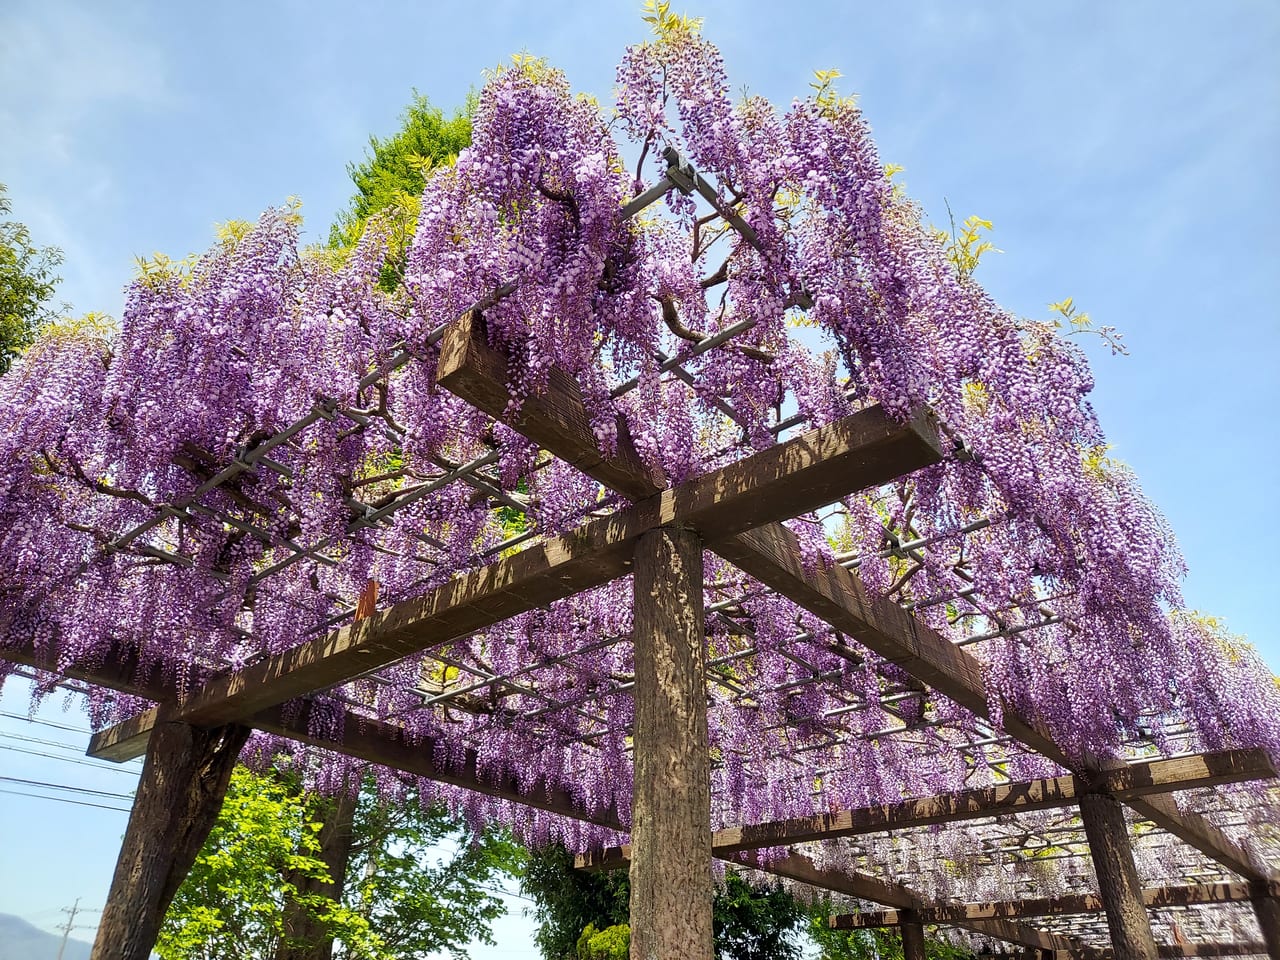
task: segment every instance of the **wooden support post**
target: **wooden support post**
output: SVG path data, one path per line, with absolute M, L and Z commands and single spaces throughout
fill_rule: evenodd
M 640 536 L 635 553 L 634 604 L 635 682 L 634 771 L 630 915 L 632 960 L 711 960 L 713 955 L 709 761 L 706 710 L 702 542 L 696 532 L 665 526 Z
M 1268 956 L 1273 960 L 1280 960 L 1280 897 L 1272 895 L 1275 891 L 1266 885 L 1256 884 L 1257 892 L 1252 901 L 1255 913 L 1267 950 Z
M 901 927 L 900 926 L 904 960 L 925 960 L 925 950 L 924 927 L 913 910 L 903 911 Z
M 216 821 L 236 762 L 250 729 L 234 724 L 207 730 L 162 718 L 152 734 L 125 836 L 90 960 L 148 960 L 166 911 Z
M 1079 802 L 1080 812 L 1088 841 L 1116 960 L 1157 960 L 1158 955 L 1133 858 L 1123 805 L 1113 796 L 1098 791 L 1081 794 Z

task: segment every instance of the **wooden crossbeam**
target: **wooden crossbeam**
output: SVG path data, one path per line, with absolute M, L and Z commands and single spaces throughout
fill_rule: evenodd
M 838 565 L 820 563 L 816 570 L 802 561 L 797 537 L 779 523 L 767 523 L 711 546 L 714 551 L 766 585 L 832 625 L 978 715 L 987 716 L 988 704 L 980 664 L 971 656 L 911 616 L 896 603 L 866 590 L 856 576 Z M 610 489 L 633 496 L 659 490 L 651 472 L 630 449 L 606 466 L 598 464 L 599 454 L 583 455 L 583 449 L 598 449 L 579 386 L 571 378 L 555 374 L 545 394 L 526 399 L 511 425 L 552 453 L 574 464 Z M 488 346 L 474 316 L 466 315 L 451 327 L 442 340 L 437 382 L 496 419 L 505 419 L 510 400 L 506 357 Z M 1070 761 L 1046 732 L 1005 713 L 1009 730 L 1037 751 L 1065 766 Z
M 1087 789 L 1100 789 L 1127 801 L 1158 791 L 1176 791 L 1280 776 L 1270 756 L 1262 749 L 1248 749 L 1138 762 L 1085 781 L 1073 775 L 1007 784 L 818 815 L 723 829 L 712 834 L 713 851 L 720 854 L 818 841 L 1069 806 Z M 626 845 L 579 855 L 576 865 L 581 869 L 595 870 L 622 867 L 628 863 L 629 849 Z
M 1266 944 L 1259 942 L 1234 942 L 1215 944 L 1157 944 L 1158 955 L 1162 958 L 1218 957 L 1234 957 L 1260 955 L 1265 957 L 1268 953 Z M 1114 956 L 1113 951 L 1107 950 L 1102 955 L 1106 959 Z
M 972 657 L 911 617 L 896 604 L 867 593 L 856 577 L 840 567 L 821 563 L 816 573 L 804 570 L 795 537 L 778 524 L 765 524 L 761 528 L 732 536 L 716 545 L 717 551 L 781 593 L 825 619 L 980 716 L 989 715 L 980 667 Z M 576 384 L 567 382 L 551 404 L 545 398 L 527 401 L 522 411 L 524 431 L 557 455 L 567 446 L 561 433 L 575 434 L 578 465 L 606 485 L 637 497 L 655 489 L 659 482 L 627 448 L 606 467 L 603 458 L 581 452 L 595 443 Z M 506 408 L 505 363 L 469 326 L 459 325 L 445 339 L 444 356 L 463 357 L 463 372 L 441 363 L 441 382 L 497 417 Z M 1178 813 L 1166 797 L 1132 797 L 1129 802 L 1162 826 L 1246 877 L 1263 880 L 1262 874 L 1235 845 L 1202 819 Z M 1006 713 L 1006 729 L 1027 745 L 1066 766 L 1068 759 L 1045 732 Z M 313 659 L 324 660 L 327 646 L 337 654 L 354 644 L 340 630 L 311 651 Z M 490 578 L 496 592 L 509 586 L 516 571 L 495 566 L 471 575 Z M 513 606 L 508 616 L 540 604 L 534 597 L 517 598 L 527 582 L 521 581 L 506 598 Z M 473 605 L 460 612 L 442 604 L 456 619 L 452 629 L 466 630 L 464 618 L 481 614 Z M 68 674 L 101 683 L 99 669 L 74 672 Z M 284 676 L 293 673 L 278 657 L 273 667 Z M 145 722 L 135 724 L 134 739 L 139 742 L 145 734 Z M 467 349 L 450 351 L 450 344 L 465 336 Z M 121 737 L 106 736 L 102 742 L 118 750 Z M 289 698 L 310 688 L 312 679 L 301 682 Z M 169 690 L 148 694 L 131 689 L 158 700 L 169 696 Z M 242 677 L 245 699 L 252 699 L 251 685 Z M 488 398 L 471 388 L 489 383 Z M 252 723 L 258 718 L 238 713 L 232 718 Z M 29 663 L 5 650 L 0 656 Z M 393 618 L 398 611 L 394 608 L 379 616 Z M 373 657 L 378 645 L 372 642 L 367 648 Z M 360 664 L 360 673 L 371 667 L 367 660 Z M 619 471 L 631 479 L 619 482 Z M 502 374 L 489 381 L 495 370 Z
M 739 854 L 722 857 L 766 873 L 804 883 L 816 888 L 874 902 L 891 904 L 905 911 L 918 910 L 926 906 L 919 896 L 903 885 L 856 873 L 820 867 L 802 854 L 791 854 L 779 859 L 758 863 L 747 855 Z M 974 920 L 963 921 L 957 925 L 994 938 L 1041 950 L 1066 951 L 1076 954 L 1081 952 L 1080 945 L 1066 937 L 1037 929 L 1029 925 L 1003 919 Z
M 917 915 L 920 922 L 940 924 L 952 924 L 960 921 L 994 919 L 1012 919 L 1101 913 L 1104 908 L 1100 897 L 1095 894 L 1079 894 L 1058 897 L 1003 901 L 945 904 L 921 909 Z M 1248 902 L 1258 894 L 1254 885 L 1243 883 L 1217 883 L 1198 885 L 1169 886 L 1145 889 L 1142 894 L 1145 905 L 1152 910 L 1174 907 L 1221 903 Z M 852 929 L 895 926 L 903 922 L 901 912 L 896 909 L 881 912 L 841 915 L 830 918 L 830 925 L 837 929 Z M 1274 896 L 1280 884 L 1272 883 L 1265 886 Z
M 858 577 L 838 565 L 821 563 L 816 570 L 804 561 L 795 535 L 778 523 L 763 523 L 744 533 L 709 546 L 717 553 L 776 591 L 982 717 L 989 711 L 980 665 L 973 657 L 904 611 L 897 603 L 865 590 Z M 556 456 L 573 463 L 608 488 L 631 496 L 659 490 L 651 472 L 631 450 L 606 468 L 599 466 L 581 451 L 598 448 L 578 383 L 562 374 L 555 374 L 545 393 L 525 400 L 516 419 L 505 416 L 511 400 L 506 357 L 488 345 L 475 317 L 469 313 L 449 328 L 442 340 L 436 382 L 496 419 L 504 420 Z M 1023 724 L 1006 713 L 1007 722 L 1037 751 L 1065 766 L 1070 762 L 1045 731 Z M 619 469 L 627 474 L 624 483 L 618 480 Z
M 77 680 L 134 696 L 155 700 L 167 698 L 172 688 L 158 677 L 159 666 L 155 664 L 143 665 L 134 648 L 115 649 L 105 659 L 88 664 L 73 662 L 66 664 L 60 662 L 56 648 L 46 644 L 39 648 L 28 642 L 0 644 L 0 659 L 41 671 L 57 674 L 68 679 Z M 4 636 L 7 630 L 0 630 L 0 636 Z
M 511 397 L 508 387 L 508 364 L 504 355 L 488 346 L 480 315 L 469 311 L 452 324 L 441 341 L 437 370 L 437 383 L 491 416 L 509 423 L 514 429 L 610 489 L 638 501 L 669 487 L 661 471 L 646 464 L 639 456 L 626 429 L 620 430 L 617 452 L 612 456 L 601 454 L 578 382 L 558 368 L 551 369 L 545 391 L 525 399 L 513 418 L 505 416 Z
M 419 599 L 404 601 L 298 647 L 212 680 L 178 707 L 176 718 L 201 727 L 242 721 L 277 704 L 327 688 L 372 670 L 629 573 L 636 541 L 645 532 L 677 521 L 698 531 L 705 541 L 719 541 L 751 527 L 815 509 L 853 490 L 891 480 L 901 473 L 935 461 L 940 455 L 924 422 L 897 423 L 876 407 L 852 415 L 673 488 L 660 491 L 626 509 L 476 570 L 462 573 Z M 120 759 L 145 750 L 146 724 L 134 724 L 127 737 L 111 736 L 111 758 Z
M 626 829 L 615 809 L 586 812 L 568 792 L 541 784 L 523 787 L 511 777 L 494 777 L 479 771 L 474 752 L 469 750 L 460 765 L 452 767 L 435 763 L 437 743 L 430 738 L 410 739 L 397 727 L 348 712 L 313 725 L 312 704 L 307 702 L 300 711 L 285 712 L 279 705 L 257 713 L 246 723 L 264 731 L 434 780 L 614 829 Z M 165 700 L 172 689 L 161 677 L 142 671 L 137 661 L 126 655 L 92 668 L 59 665 L 57 651 L 47 647 L 37 650 L 30 644 L 0 647 L 0 657 L 41 670 L 60 671 L 103 687 L 154 700 Z M 724 854 L 723 859 L 821 888 L 890 906 L 909 908 L 923 904 L 908 888 L 872 877 L 819 869 L 803 856 L 793 855 L 765 864 L 754 863 L 748 854 Z M 967 927 L 981 933 L 1039 949 L 1073 949 L 1071 942 L 1007 920 L 971 922 Z M 153 718 L 128 721 L 94 736 L 100 755 L 110 755 L 115 741 L 130 739 L 133 734 L 155 722 Z M 332 738 L 314 731 L 340 729 Z
M 1254 881 L 1267 882 L 1275 875 L 1276 866 L 1260 866 L 1239 846 L 1227 838 L 1216 826 L 1196 812 L 1180 810 L 1171 795 L 1149 794 L 1130 798 L 1126 801 L 1134 811 L 1202 853 L 1243 877 Z

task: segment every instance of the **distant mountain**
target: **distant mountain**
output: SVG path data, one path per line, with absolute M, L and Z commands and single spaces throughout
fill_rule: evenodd
M 57 960 L 63 937 L 39 929 L 17 916 L 0 913 L 0 960 Z M 67 941 L 61 960 L 88 960 L 91 952 L 91 944 L 70 937 Z

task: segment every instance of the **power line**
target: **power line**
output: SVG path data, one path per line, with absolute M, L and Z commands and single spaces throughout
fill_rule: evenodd
M 79 746 L 75 744 L 69 744 L 64 740 L 45 740 L 44 737 L 30 737 L 22 735 L 22 733 L 15 733 L 11 730 L 0 730 L 0 737 L 5 737 L 6 740 L 19 740 L 27 744 L 39 744 L 42 746 L 57 746 L 62 749 L 67 750 L 79 750 Z
M 5 794 L 66 803 L 124 813 L 129 813 L 131 808 L 125 808 L 93 803 L 69 798 L 58 797 L 35 793 L 31 793 L 3 788 L 0 788 L 0 794 Z
M 5 750 L 40 757 L 51 760 L 74 764 L 102 771 L 124 773 L 133 776 L 137 776 L 139 771 L 135 768 L 121 767 L 97 762 L 79 757 L 69 756 L 62 756 L 24 748 L 0 744 L 0 750 Z
M 87 735 L 93 732 L 84 728 L 59 723 L 42 718 L 36 717 L 31 717 L 24 714 L 19 714 L 6 711 L 0 711 L 0 717 L 21 720 L 27 722 L 41 724 L 68 731 Z
M 133 795 L 76 786 L 4 776 L 0 776 L 0 781 L 10 782 L 27 786 L 44 788 L 109 798 L 123 799 L 132 801 Z

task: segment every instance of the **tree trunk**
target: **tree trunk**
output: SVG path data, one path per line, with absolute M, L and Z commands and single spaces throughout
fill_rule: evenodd
M 641 536 L 635 552 L 634 605 L 635 685 L 634 772 L 630 913 L 632 960 L 711 960 L 713 951 L 709 765 L 706 711 L 702 544 L 696 533 L 676 528 L 661 528 Z
M 218 816 L 237 759 L 250 731 L 246 726 L 230 725 L 209 730 L 162 718 L 151 735 L 129 821 L 90 960 L 148 960 L 169 903 L 186 876 Z
M 1264 892 L 1254 897 L 1252 901 L 1256 917 L 1262 933 L 1269 957 L 1273 960 L 1280 960 L 1280 899 L 1268 895 Z
M 1115 797 L 1101 793 L 1084 793 L 1079 799 L 1079 806 L 1098 882 L 1100 895 L 1106 915 L 1116 960 L 1157 960 L 1158 955 L 1133 858 L 1123 806 Z
M 326 865 L 331 881 L 323 882 L 311 877 L 296 875 L 286 877 L 300 895 L 320 895 L 334 901 L 341 901 L 352 845 L 352 833 L 357 797 L 344 793 L 325 803 L 323 825 L 317 839 L 321 846 L 316 857 Z M 333 935 L 327 925 L 317 921 L 313 913 L 291 896 L 285 904 L 284 928 L 275 956 L 277 960 L 331 960 L 333 952 Z
M 904 960 L 925 960 L 925 944 L 923 924 L 916 917 L 914 911 L 903 911 L 901 917 L 900 932 L 901 932 Z

